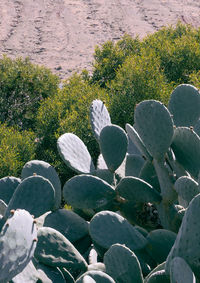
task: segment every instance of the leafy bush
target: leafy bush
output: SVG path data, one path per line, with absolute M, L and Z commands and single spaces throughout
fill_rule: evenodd
M 91 133 L 88 108 L 92 100 L 99 98 L 108 101 L 108 97 L 105 91 L 96 86 L 90 86 L 88 82 L 84 82 L 81 78 L 81 76 L 75 75 L 64 83 L 62 88 L 55 97 L 49 98 L 41 104 L 38 112 L 37 121 L 37 134 L 40 142 L 38 143 L 37 152 L 38 157 L 42 158 L 53 165 L 59 170 L 62 180 L 66 180 L 67 174 L 67 169 L 63 166 L 61 161 L 58 156 L 56 145 L 57 138 L 62 134 L 66 132 L 71 132 L 79 135 L 87 146 L 94 159 L 98 156 L 98 147 L 96 142 Z M 67 175 L 71 176 L 72 172 L 70 170 Z
M 24 59 L 20 58 L 13 60 L 5 56 L 4 55 L 0 62 L 0 108 L 1 116 L 0 120 L 3 124 L 5 122 L 9 125 L 16 125 L 23 129 L 34 128 L 35 120 L 35 114 L 40 104 L 45 98 L 53 96 L 57 91 L 59 80 L 59 78 L 55 75 L 48 69 L 44 67 L 36 65 L 31 63 L 28 58 Z
M 167 102 L 172 88 L 166 81 L 165 77 L 160 67 L 160 59 L 156 57 L 154 51 L 147 51 L 143 49 L 140 55 L 136 55 L 132 57 L 128 57 L 121 68 L 118 71 L 115 79 L 111 82 L 109 92 L 111 99 L 110 111 L 113 122 L 124 128 L 126 122 L 132 124 L 135 105 L 144 99 L 153 99 L 162 100 L 162 102 Z
M 13 127 L 8 127 L 4 124 L 0 124 L 0 161 L 1 159 L 0 166 L 0 178 L 6 176 L 11 175 L 19 177 L 21 172 L 21 170 L 25 163 L 30 160 L 35 158 L 35 150 L 36 146 L 35 141 L 35 135 L 33 132 L 29 131 L 20 132 Z
M 115 44 L 111 41 L 108 41 L 104 43 L 101 47 L 97 46 L 95 49 L 94 58 L 94 62 L 93 66 L 94 68 L 91 81 L 93 82 L 91 83 L 98 83 L 101 87 L 105 87 L 108 81 L 109 82 L 115 78 L 116 73 L 118 69 L 129 55 L 138 54 L 140 51 L 140 47 L 141 43 L 137 37 L 133 39 L 133 38 L 128 35 L 124 35 L 122 39 Z

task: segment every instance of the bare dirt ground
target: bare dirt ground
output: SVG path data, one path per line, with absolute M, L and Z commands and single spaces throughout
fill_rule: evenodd
M 194 25 L 196 28 L 200 26 L 200 0 L 0 0 L 0 55 L 5 54 L 13 58 L 20 56 L 24 57 L 29 56 L 32 62 L 46 66 L 58 74 L 61 78 L 65 78 L 70 75 L 73 71 L 80 71 L 84 68 L 91 70 L 94 50 L 95 46 L 103 43 L 108 40 L 119 40 L 125 32 L 133 36 L 138 35 L 142 37 L 157 30 L 164 25 L 174 24 L 179 20 Z

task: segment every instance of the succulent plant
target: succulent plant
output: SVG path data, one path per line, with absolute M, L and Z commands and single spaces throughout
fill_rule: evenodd
M 125 124 L 126 131 L 118 126 L 113 124 L 105 104 L 99 100 L 93 101 L 90 108 L 91 127 L 100 148 L 100 154 L 96 167 L 85 144 L 74 133 L 66 133 L 58 139 L 57 147 L 63 161 L 78 174 L 67 181 L 61 190 L 59 178 L 54 168 L 44 161 L 33 160 L 24 165 L 21 178 L 9 177 L 1 178 L 0 184 L 0 281 L 5 282 L 43 282 L 126 283 L 130 282 L 143 283 L 164 282 L 168 283 L 183 282 L 191 283 L 200 282 L 200 227 L 199 223 L 200 205 L 200 138 L 198 133 L 200 117 L 200 93 L 194 86 L 182 84 L 173 91 L 167 107 L 158 101 L 148 100 L 139 103 L 135 109 L 133 125 Z M 71 208 L 62 207 L 61 200 Z M 33 219 L 31 214 L 38 218 Z

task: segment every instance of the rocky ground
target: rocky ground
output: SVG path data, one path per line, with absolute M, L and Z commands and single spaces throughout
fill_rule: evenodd
M 142 37 L 157 30 L 164 25 L 175 24 L 177 20 L 194 25 L 196 27 L 200 26 L 200 0 L 0 0 L 0 54 L 6 54 L 13 58 L 17 56 L 29 56 L 32 62 L 44 65 L 60 75 L 61 78 L 65 78 L 70 75 L 73 71 L 79 71 L 85 68 L 91 70 L 94 50 L 95 46 L 103 43 L 108 40 L 118 40 L 125 32 L 133 36 L 138 35 Z

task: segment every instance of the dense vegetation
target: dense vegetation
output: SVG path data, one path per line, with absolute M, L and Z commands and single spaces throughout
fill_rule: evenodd
M 28 161 L 32 157 L 45 160 L 55 166 L 59 173 L 62 181 L 73 174 L 63 164 L 57 153 L 56 143 L 57 137 L 66 132 L 72 132 L 78 135 L 87 146 L 94 160 L 98 157 L 98 146 L 95 139 L 91 136 L 88 107 L 93 100 L 98 98 L 104 100 L 111 116 L 112 122 L 124 127 L 125 122 L 133 124 L 134 106 L 143 99 L 158 99 L 167 105 L 171 91 L 180 83 L 190 83 L 200 88 L 200 30 L 179 23 L 174 27 L 166 27 L 153 34 L 149 35 L 143 39 L 135 38 L 126 35 L 119 41 L 115 43 L 109 41 L 95 48 L 93 71 L 90 75 L 85 69 L 81 75 L 76 74 L 64 81 L 62 90 L 58 88 L 59 78 L 46 68 L 34 65 L 27 59 L 20 59 L 12 60 L 4 56 L 0 61 L 0 105 L 1 115 L 0 120 L 2 128 L 10 127 L 1 142 L 2 155 L 7 161 L 7 166 L 0 164 L 0 177 L 13 174 L 17 176 L 20 171 L 15 168 L 22 167 L 22 163 Z M 14 146 L 20 139 L 20 134 L 23 138 L 23 146 Z M 14 171 L 11 159 L 17 160 Z M 10 137 L 12 131 L 12 144 Z M 7 145 L 7 150 L 3 149 Z

